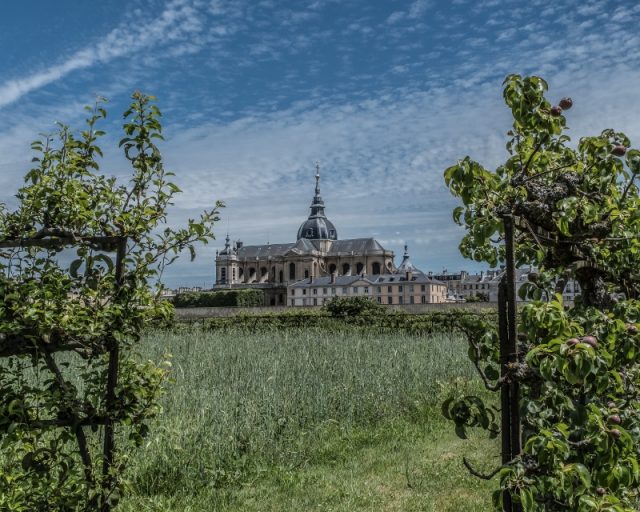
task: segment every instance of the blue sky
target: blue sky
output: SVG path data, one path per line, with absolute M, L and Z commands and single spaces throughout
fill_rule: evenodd
M 29 143 L 41 132 L 52 130 L 56 120 L 80 127 L 83 107 L 98 94 L 110 98 L 103 172 L 119 176 L 127 173 L 116 149 L 121 115 L 132 91 L 138 89 L 156 95 L 164 117 L 166 141 L 161 145 L 166 161 L 184 192 L 171 212 L 171 222 L 178 224 L 219 199 L 226 202 L 215 243 L 201 249 L 195 262 L 180 261 L 166 275 L 167 285 L 212 285 L 215 250 L 223 245 L 226 231 L 248 244 L 294 242 L 298 225 L 306 218 L 314 187 L 314 161 L 320 161 L 323 199 L 340 238 L 373 236 L 400 256 L 405 242 L 418 268 L 435 271 L 479 268 L 457 254 L 461 232 L 450 219 L 455 202 L 443 185 L 442 171 L 467 153 L 491 169 L 505 159 L 505 134 L 511 122 L 501 99 L 501 82 L 507 73 L 539 74 L 549 81 L 551 100 L 571 95 L 575 105 L 567 117 L 574 140 L 612 126 L 627 133 L 636 147 L 640 132 L 640 31 L 640 3 L 628 1 L 490 0 L 310 0 L 288 1 L 266 0 L 111 0 L 100 2 L 26 0 L 2 4 L 0 27 L 0 201 L 10 203 L 30 163 Z

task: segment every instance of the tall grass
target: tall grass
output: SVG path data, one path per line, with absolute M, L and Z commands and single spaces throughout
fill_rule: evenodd
M 275 467 L 295 468 L 348 454 L 354 443 L 369 444 L 368 434 L 359 437 L 358 432 L 372 432 L 371 427 L 384 424 L 390 428 L 372 430 L 393 435 L 393 425 L 398 418 L 423 425 L 426 430 L 441 422 L 439 404 L 453 386 L 477 390 L 472 367 L 466 357 L 466 344 L 456 335 L 432 335 L 425 337 L 405 335 L 339 334 L 304 330 L 253 334 L 205 332 L 197 328 L 188 328 L 181 332 L 154 331 L 147 334 L 141 346 L 143 357 L 158 359 L 167 352 L 172 354 L 174 384 L 169 385 L 164 401 L 165 412 L 152 428 L 146 445 L 133 455 L 129 470 L 134 494 L 146 496 L 198 493 L 202 488 L 222 488 L 252 481 Z

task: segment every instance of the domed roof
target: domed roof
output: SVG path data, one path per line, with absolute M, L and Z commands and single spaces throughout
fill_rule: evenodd
M 315 194 L 311 206 L 311 213 L 306 221 L 302 223 L 298 231 L 297 238 L 298 240 L 303 238 L 308 239 L 337 240 L 337 232 L 332 222 L 328 220 L 324 212 L 324 203 L 320 195 L 320 190 L 319 181 L 320 177 L 318 164 L 316 164 L 316 183 Z
M 309 217 L 300 227 L 297 235 L 297 239 L 305 238 L 308 239 L 320 239 L 337 240 L 337 232 L 332 222 L 325 218 L 321 217 Z

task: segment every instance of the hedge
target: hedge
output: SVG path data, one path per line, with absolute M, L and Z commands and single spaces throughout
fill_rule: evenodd
M 175 296 L 173 300 L 174 306 L 179 308 L 192 307 L 256 307 L 264 305 L 264 294 L 262 290 L 254 289 L 239 289 L 237 290 L 225 290 L 210 292 L 193 292 L 181 293 Z

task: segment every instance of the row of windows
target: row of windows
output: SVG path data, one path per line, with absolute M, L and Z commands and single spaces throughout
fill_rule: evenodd
M 318 300 L 323 300 L 316 297 L 302 300 L 302 306 L 312 305 L 316 306 L 319 305 Z M 377 297 L 378 303 L 391 305 L 395 304 L 393 296 L 388 297 Z M 422 304 L 427 304 L 427 296 L 423 294 L 420 298 Z M 414 296 L 410 296 L 408 304 L 416 304 Z M 401 295 L 398 299 L 397 304 L 400 305 L 404 304 L 403 298 Z M 290 306 L 296 306 L 296 299 L 290 299 Z
M 329 295 L 327 294 L 336 295 L 337 293 L 337 287 L 332 287 L 330 288 L 324 287 L 322 288 L 311 288 L 309 293 L 315 295 Z M 351 287 L 351 294 L 369 294 L 371 289 L 367 286 L 363 287 Z M 342 295 L 348 295 L 350 291 L 350 287 L 342 287 L 341 290 Z M 395 291 L 399 293 L 403 293 L 405 288 L 401 285 L 396 287 Z M 386 286 L 386 293 L 393 293 L 395 288 L 391 286 Z M 409 292 L 412 293 L 416 291 L 414 284 L 407 287 Z M 383 293 L 383 287 L 377 286 L 375 288 L 377 293 L 379 294 Z M 420 285 L 420 292 L 426 292 L 426 285 Z M 302 288 L 301 295 L 307 295 L 307 288 Z M 295 295 L 295 289 L 291 289 L 291 295 Z

